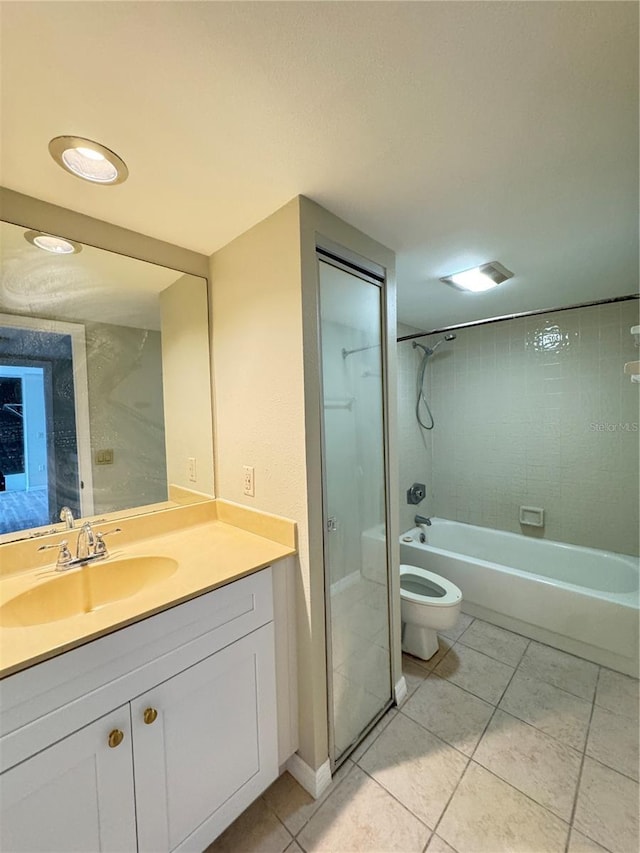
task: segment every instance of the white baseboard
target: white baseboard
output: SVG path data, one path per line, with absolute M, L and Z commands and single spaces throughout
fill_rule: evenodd
M 406 682 L 404 675 L 396 682 L 394 690 L 394 695 L 396 704 L 398 707 L 403 704 L 407 697 L 408 693 Z
M 316 770 L 313 769 L 295 752 L 287 761 L 285 766 L 288 771 L 311 796 L 316 799 L 324 792 L 331 782 L 331 772 L 329 759 Z

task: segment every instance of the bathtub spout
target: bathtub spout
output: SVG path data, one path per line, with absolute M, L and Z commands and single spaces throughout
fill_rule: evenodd
M 423 526 L 421 525 L 431 526 L 431 519 L 420 515 L 416 515 L 414 519 L 415 526 Z

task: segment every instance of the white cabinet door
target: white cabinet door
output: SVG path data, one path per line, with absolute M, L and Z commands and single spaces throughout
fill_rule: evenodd
M 136 841 L 130 713 L 128 705 L 92 723 L 9 770 L 0 776 L 0 849 L 14 853 L 24 851 L 48 853 L 55 851 L 90 853 L 97 851 L 136 851 Z M 118 746 L 109 747 L 109 735 L 115 731 L 121 731 L 124 737 Z
M 134 760 L 139 850 L 144 851 L 202 850 L 277 777 L 277 734 L 273 626 L 271 622 L 142 695 L 131 704 L 134 733 Z M 149 719 L 158 713 L 152 722 L 144 723 L 145 710 Z

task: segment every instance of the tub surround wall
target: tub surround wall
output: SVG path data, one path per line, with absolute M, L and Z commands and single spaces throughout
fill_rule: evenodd
M 413 348 L 411 340 L 397 344 L 398 374 L 398 402 L 399 408 L 398 429 L 399 483 L 400 509 L 400 530 L 406 530 L 414 526 L 414 518 L 417 513 L 427 516 L 433 513 L 433 479 L 431 475 L 432 463 L 432 431 L 425 431 L 418 424 L 415 415 L 417 388 L 417 374 L 423 352 Z M 415 482 L 426 484 L 426 498 L 418 505 L 408 505 L 406 499 L 407 489 Z M 397 337 L 416 333 L 421 330 L 399 322 L 397 329 Z M 429 338 L 418 338 L 418 342 L 424 344 Z
M 440 517 L 619 553 L 639 554 L 639 475 L 638 388 L 623 373 L 624 363 L 638 357 L 629 328 L 638 323 L 638 302 L 634 300 L 517 319 L 458 330 L 455 342 L 443 345 L 428 363 L 426 386 L 436 425 L 423 447 L 415 425 L 415 395 L 404 393 L 414 383 L 419 360 L 409 342 L 399 343 L 400 385 L 405 400 L 400 411 L 401 452 L 404 490 L 424 469 L 424 458 L 432 457 L 426 479 L 432 494 L 419 508 Z M 543 529 L 520 526 L 519 506 L 541 506 L 546 511 Z M 427 344 L 441 336 L 421 339 Z M 404 510 L 405 528 L 411 525 Z

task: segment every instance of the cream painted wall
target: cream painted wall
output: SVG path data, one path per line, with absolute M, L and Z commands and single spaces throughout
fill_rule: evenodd
M 298 532 L 298 554 L 295 563 L 297 594 L 296 613 L 308 611 L 305 579 L 309 577 L 303 359 L 302 354 L 302 305 L 299 236 L 299 203 L 295 199 L 212 256 L 210 272 L 211 285 L 213 378 L 215 391 L 215 455 L 217 496 L 296 520 Z M 313 714 L 314 700 L 310 686 L 312 671 L 302 664 L 308 658 L 307 631 L 298 631 L 300 727 L 300 752 L 310 766 L 316 767 Z M 255 469 L 255 497 L 243 494 L 243 468 L 247 464 Z
M 436 425 L 427 442 L 426 462 L 432 441 L 432 463 L 426 474 L 432 493 L 426 514 L 590 547 L 637 555 L 639 544 L 639 389 L 623 372 L 624 363 L 639 358 L 629 328 L 639 322 L 637 300 L 540 315 L 458 330 L 456 342 L 443 345 L 430 361 L 426 383 Z M 425 450 L 415 429 L 414 396 L 405 395 L 400 410 L 403 479 L 410 470 L 424 471 Z M 402 365 L 401 386 L 406 390 L 415 378 L 418 359 L 410 354 L 410 342 L 397 345 Z M 519 506 L 538 506 L 546 509 L 544 530 L 519 526 Z M 420 339 L 427 343 L 441 336 Z
M 212 340 L 215 410 L 216 482 L 218 496 L 294 519 L 298 526 L 297 636 L 299 723 L 299 755 L 311 768 L 318 769 L 328 758 L 321 473 L 317 287 L 316 239 L 321 235 L 386 266 L 389 272 L 389 308 L 387 320 L 395 336 L 395 290 L 393 254 L 309 200 L 299 196 L 212 256 L 210 273 L 213 335 Z M 390 428 L 395 438 L 395 346 L 388 353 L 392 412 Z M 243 495 L 242 466 L 255 467 L 255 498 Z M 389 463 L 392 471 L 396 460 L 391 449 Z M 397 630 L 399 638 L 399 593 L 397 597 Z M 400 656 L 398 643 L 396 667 L 399 673 Z
M 213 447 L 212 430 L 212 390 L 211 386 L 207 287 L 204 279 L 185 274 L 160 294 L 163 387 L 166 404 L 164 415 L 167 456 L 167 478 L 169 483 L 209 495 L 214 495 Z M 188 460 L 191 457 L 196 459 L 196 480 L 189 479 Z

